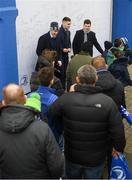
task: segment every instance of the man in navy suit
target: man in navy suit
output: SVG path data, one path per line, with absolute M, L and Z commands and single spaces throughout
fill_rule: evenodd
M 61 67 L 61 81 L 63 85 L 64 89 L 65 88 L 66 72 L 67 66 L 69 61 L 68 54 L 71 50 L 70 32 L 69 30 L 71 25 L 71 19 L 68 17 L 64 17 L 62 20 L 62 24 L 59 31 L 58 35 L 60 43 L 61 55 L 62 66 Z
M 90 50 L 89 52 L 91 56 L 93 56 L 93 45 L 95 46 L 98 51 L 102 54 L 103 52 L 103 50 L 97 40 L 95 33 L 92 31 L 91 30 L 91 21 L 89 19 L 85 19 L 87 20 L 84 20 L 83 29 L 76 31 L 76 33 L 73 40 L 73 51 L 74 55 L 79 53 L 81 50 L 81 45 L 85 42 L 89 41 L 90 47 L 89 46 Z

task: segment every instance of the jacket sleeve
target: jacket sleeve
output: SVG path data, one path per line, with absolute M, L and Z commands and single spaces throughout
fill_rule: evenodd
M 123 69 L 124 71 L 124 75 L 123 76 L 126 82 L 130 85 L 132 85 L 132 81 L 130 77 L 130 75 L 126 66 L 125 65 Z
M 78 34 L 77 31 L 74 37 L 72 45 L 73 49 L 73 51 L 74 55 L 79 53 L 78 50 Z
M 72 86 L 72 81 L 71 74 L 70 61 L 67 67 L 66 74 L 67 90 L 68 91 L 69 91 L 71 84 Z
M 56 121 L 62 121 L 62 106 L 61 105 L 62 99 L 64 95 L 63 95 L 57 99 L 49 108 L 49 113 L 52 118 Z
M 44 48 L 43 45 L 44 47 L 44 40 L 41 36 L 38 41 L 38 43 L 36 51 L 37 55 L 40 56 Z
M 116 150 L 120 152 L 123 152 L 126 144 L 125 136 L 124 127 L 122 120 L 122 118 L 116 105 L 112 100 L 111 106 L 111 110 L 109 116 L 109 131 L 110 139 L 112 140 L 112 144 L 115 149 Z
M 58 145 L 53 135 L 53 134 L 49 128 L 48 129 L 47 141 L 46 146 L 46 153 L 47 163 L 50 175 L 52 178 L 57 179 L 61 177 L 64 169 L 64 160 L 63 155 L 62 155 Z
M 95 33 L 94 32 L 94 36 L 93 41 L 94 39 L 93 43 L 97 50 L 102 54 L 103 54 L 103 50 L 97 40 Z

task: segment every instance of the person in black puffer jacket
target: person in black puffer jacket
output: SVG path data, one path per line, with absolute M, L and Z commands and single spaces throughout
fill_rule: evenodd
M 123 152 L 125 145 L 125 138 L 124 129 L 121 116 L 116 105 L 113 100 L 109 97 L 101 93 L 102 89 L 100 87 L 96 87 L 95 85 L 97 78 L 96 69 L 90 65 L 84 65 L 78 70 L 76 79 L 77 83 L 75 86 L 75 92 L 71 92 L 63 95 L 52 104 L 49 111 L 50 115 L 57 121 L 61 120 L 64 124 L 64 135 L 65 143 L 64 150 L 66 161 L 65 172 L 66 170 L 66 177 L 70 179 L 74 178 L 79 179 L 83 178 L 90 179 L 100 179 L 102 176 L 104 163 L 105 161 L 109 145 L 109 139 L 112 143 L 112 147 L 118 152 L 116 153 Z
M 96 86 L 100 86 L 101 87 L 103 91 L 102 92 L 107 95 L 111 97 L 117 105 L 117 106 L 119 110 L 122 104 L 125 108 L 126 107 L 125 98 L 124 87 L 121 82 L 117 79 L 109 72 L 107 68 L 109 66 L 105 63 L 105 59 L 103 57 L 99 56 L 96 57 L 92 59 L 92 66 L 96 68 L 97 76 L 98 74 L 98 79 L 96 83 Z M 110 173 L 112 156 L 112 146 L 110 145 L 111 143 L 108 144 L 111 146 L 109 146 L 107 158 L 108 174 Z

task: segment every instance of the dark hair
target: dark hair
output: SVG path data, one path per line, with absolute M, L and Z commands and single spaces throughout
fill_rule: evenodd
M 70 21 L 72 20 L 68 17 L 65 17 L 61 20 L 64 21 Z
M 112 47 L 110 51 L 114 54 L 114 56 L 117 58 L 122 57 L 124 54 L 125 53 L 118 48 L 114 47 L 113 48 Z
M 44 86 L 49 86 L 51 81 L 52 80 L 54 75 L 54 71 L 53 67 L 45 67 L 41 69 L 38 74 L 39 80 L 41 85 Z
M 113 45 L 112 42 L 108 41 L 105 41 L 104 44 L 105 50 L 109 50 Z
M 91 24 L 91 21 L 89 19 L 85 19 L 84 22 L 84 24 Z
M 123 42 L 121 38 L 116 38 L 114 41 L 114 45 L 115 47 L 119 47 Z
M 52 62 L 51 64 L 50 61 L 46 59 L 42 56 L 39 56 L 38 58 L 36 71 L 38 71 L 44 67 L 52 66 Z
M 57 57 L 57 52 L 52 50 L 46 49 L 43 50 L 41 55 L 51 63 L 53 63 L 53 61 L 55 61 Z

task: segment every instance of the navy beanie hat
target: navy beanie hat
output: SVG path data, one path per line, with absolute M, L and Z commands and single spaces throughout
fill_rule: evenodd
M 59 27 L 58 22 L 51 22 L 50 26 L 50 30 L 59 30 Z

